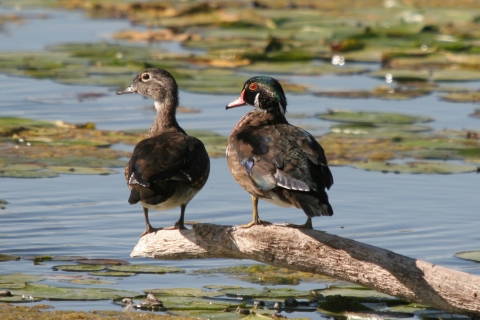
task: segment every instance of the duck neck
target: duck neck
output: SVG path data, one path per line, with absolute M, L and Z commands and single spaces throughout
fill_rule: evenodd
M 235 127 L 233 131 L 238 130 L 242 127 L 250 126 L 254 126 L 254 127 L 271 125 L 282 124 L 288 124 L 288 122 L 283 114 L 279 113 L 266 112 L 261 110 L 255 109 L 257 110 L 252 111 L 248 113 L 243 117 L 240 120 Z
M 152 125 L 148 133 L 148 137 L 156 136 L 165 132 L 169 132 L 176 131 L 184 132 L 182 128 L 179 125 L 176 119 L 176 108 L 178 103 L 178 99 L 177 102 L 169 100 L 164 101 L 166 102 L 161 102 L 155 101 L 155 106 L 157 113 L 155 120 Z

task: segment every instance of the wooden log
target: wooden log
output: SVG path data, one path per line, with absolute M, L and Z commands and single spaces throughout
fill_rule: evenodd
M 246 229 L 235 227 L 210 224 L 195 224 L 191 230 L 163 230 L 143 236 L 131 253 L 131 257 L 148 257 L 158 259 L 226 258 L 257 260 L 270 265 L 319 274 L 359 284 L 406 301 L 419 303 L 450 312 L 464 314 L 477 318 L 480 314 L 480 277 L 414 259 L 383 249 L 319 231 L 288 228 L 274 225 L 256 226 Z

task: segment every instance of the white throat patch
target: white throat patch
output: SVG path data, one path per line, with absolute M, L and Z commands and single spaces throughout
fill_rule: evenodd
M 154 105 L 156 110 L 158 111 L 162 109 L 163 109 L 164 105 L 156 101 L 155 100 Z

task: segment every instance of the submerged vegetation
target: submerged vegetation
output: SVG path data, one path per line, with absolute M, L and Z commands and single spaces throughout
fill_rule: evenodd
M 480 158 L 480 131 L 454 131 L 448 130 L 434 131 L 426 125 L 416 124 L 432 121 L 428 118 L 401 114 L 384 113 L 356 112 L 344 110 L 332 110 L 324 114 L 318 114 L 314 116 L 326 120 L 342 122 L 331 126 L 331 132 L 318 138 L 322 145 L 326 148 L 330 164 L 335 165 L 352 165 L 357 168 L 376 171 L 402 173 L 451 173 L 474 172 L 479 170 Z M 4 151 L 0 157 L 0 177 L 32 178 L 53 177 L 63 174 L 112 174 L 121 170 L 112 169 L 123 167 L 131 153 L 115 149 L 115 144 L 121 143 L 133 146 L 144 137 L 145 133 L 141 131 L 114 131 L 96 130 L 94 123 L 80 124 L 69 124 L 61 122 L 47 122 L 18 118 L 0 118 L 0 148 Z M 191 135 L 198 137 L 205 145 L 210 157 L 224 156 L 227 138 L 210 131 L 193 130 L 187 132 Z M 409 158 L 416 160 L 401 164 L 391 164 L 391 160 Z M 450 162 L 446 160 L 460 160 L 465 163 Z
M 55 311 L 53 307 L 42 303 L 58 301 L 110 300 L 123 310 L 121 319 L 157 319 L 151 311 L 164 315 L 175 315 L 177 320 L 183 317 L 218 319 L 271 319 L 284 318 L 284 313 L 291 313 L 295 311 L 345 317 L 350 312 L 363 312 L 376 313 L 378 317 L 390 317 L 392 312 L 397 313 L 397 317 L 410 318 L 414 314 L 435 316 L 439 311 L 420 306 L 414 306 L 390 296 L 360 286 L 305 272 L 295 272 L 290 270 L 263 265 L 242 266 L 216 269 L 197 269 L 193 274 L 211 275 L 218 274 L 236 278 L 239 276 L 247 282 L 258 283 L 252 276 L 256 274 L 265 279 L 297 278 L 295 284 L 274 280 L 269 286 L 259 288 L 225 285 L 207 285 L 201 288 L 175 288 L 167 287 L 145 288 L 140 292 L 115 289 L 126 275 L 118 275 L 113 283 L 110 278 L 104 279 L 100 272 L 92 272 L 91 268 L 64 269 L 53 265 L 58 261 L 72 261 L 71 267 L 77 266 L 100 267 L 107 269 L 114 269 L 111 259 L 93 259 L 93 265 L 81 263 L 85 258 L 41 256 L 44 262 L 38 267 L 50 267 L 58 271 L 53 275 L 4 274 L 0 276 L 0 314 L 3 319 L 88 319 L 119 319 L 120 313 L 112 311 L 79 312 Z M 317 289 L 302 291 L 291 287 L 304 281 L 318 284 Z M 163 272 L 170 269 L 160 265 L 149 265 L 148 272 L 158 273 L 154 277 L 164 277 Z M 136 274 L 144 272 L 145 266 L 139 265 L 123 265 Z M 149 311 L 148 315 L 140 311 Z M 32 306 L 33 301 L 38 304 Z

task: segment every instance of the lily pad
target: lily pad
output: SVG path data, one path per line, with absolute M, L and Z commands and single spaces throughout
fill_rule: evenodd
M 477 262 L 480 262 L 480 251 L 463 251 L 465 252 L 460 252 L 455 254 L 455 258 L 456 257 L 463 259 L 470 260 Z
M 81 264 L 77 265 L 62 265 L 54 266 L 53 269 L 56 270 L 66 271 L 79 272 L 90 272 L 104 270 L 106 267 L 102 265 L 90 265 Z
M 461 92 L 457 93 L 455 92 L 440 96 L 441 99 L 452 102 L 468 102 L 468 103 L 480 101 L 480 92 Z
M 354 163 L 353 166 L 359 169 L 362 169 L 370 171 L 380 171 L 385 173 L 389 172 L 396 173 L 406 173 L 429 174 L 449 174 L 460 173 L 477 172 L 479 167 L 472 165 L 453 164 L 446 162 L 408 162 L 404 164 L 400 164 L 381 162 L 366 162 L 364 163 Z
M 42 276 L 30 275 L 19 273 L 15 273 L 17 274 L 4 274 L 0 275 L 0 287 L 3 287 L 8 284 L 15 284 L 22 283 L 20 284 L 35 282 L 41 281 L 45 279 L 46 278 Z
M 195 288 L 163 288 L 159 289 L 147 289 L 143 292 L 151 292 L 159 296 L 160 299 L 163 299 L 164 296 L 183 297 L 212 297 L 221 296 L 225 294 L 221 291 L 215 290 L 206 291 L 201 289 Z
M 12 290 L 12 293 L 17 296 L 25 295 L 28 296 L 32 296 L 36 298 L 43 298 L 53 300 L 107 300 L 119 297 L 132 297 L 140 295 L 140 294 L 134 291 L 119 290 L 104 288 L 89 288 L 67 287 L 56 287 L 40 284 L 27 284 L 24 289 Z
M 83 256 L 53 256 L 52 259 L 52 261 L 74 261 L 82 259 L 87 259 Z
M 285 268 L 279 268 L 271 266 L 259 264 L 256 264 L 251 266 L 242 266 L 222 268 L 206 269 L 201 269 L 194 272 L 198 274 L 211 274 L 215 273 L 226 274 L 251 283 L 266 285 L 298 285 L 301 281 L 312 282 L 318 281 L 316 282 L 331 281 L 328 277 L 323 276 L 306 272 L 293 271 Z
M 65 174 L 71 174 L 90 175 L 94 174 L 95 175 L 107 175 L 115 173 L 115 171 L 110 169 L 104 168 L 97 168 L 79 167 L 75 167 L 55 166 L 50 166 L 52 167 L 47 167 L 45 168 L 54 172 Z
M 334 313 L 342 313 L 346 311 L 373 311 L 372 309 L 367 307 L 361 303 L 357 300 L 353 298 L 340 295 L 330 295 L 325 297 L 325 300 L 319 303 L 320 310 L 329 312 Z
M 356 298 L 357 301 L 362 302 L 368 302 L 391 301 L 399 301 L 398 299 L 392 296 L 377 292 L 368 288 L 356 285 L 349 284 L 345 285 L 336 285 L 323 289 L 315 290 L 311 291 L 316 295 L 320 295 L 326 297 L 336 297 L 340 296 L 343 297 Z
M 96 279 L 74 279 L 69 282 L 76 284 L 96 285 L 109 285 L 116 284 L 116 282 L 100 280 Z
M 130 272 L 109 271 L 100 271 L 98 272 L 90 272 L 89 275 L 96 276 L 101 276 L 118 277 L 127 277 L 136 275 L 136 273 Z
M 105 259 L 78 259 L 77 262 L 81 264 L 92 265 L 126 265 L 130 264 L 129 262 L 125 260 L 115 259 L 109 259 L 103 258 Z
M 411 124 L 421 122 L 428 122 L 433 120 L 427 117 L 415 116 L 393 113 L 369 112 L 362 112 L 343 110 L 331 110 L 326 113 L 322 114 L 317 114 L 316 117 L 326 120 L 344 122 L 360 123 L 377 124 Z
M 131 265 L 113 266 L 107 266 L 107 269 L 111 271 L 131 272 L 138 273 L 152 273 L 156 274 L 175 273 L 183 273 L 184 271 L 183 270 L 179 268 L 163 266 L 149 265 L 144 265 L 139 264 L 135 265 Z
M 225 295 L 239 299 L 264 298 L 280 298 L 297 297 L 295 298 L 304 297 L 310 297 L 310 292 L 306 291 L 302 291 L 289 288 L 268 288 L 266 287 L 262 290 L 254 288 L 250 288 L 226 286 L 220 289 Z
M 53 123 L 22 118 L 14 117 L 0 117 L 0 135 L 11 135 L 13 130 L 21 128 L 26 128 L 34 126 L 37 127 L 53 127 L 54 125 Z
M 391 69 L 383 69 L 385 70 L 374 71 L 368 74 L 371 75 L 369 76 L 385 79 L 389 82 L 396 81 L 427 81 L 430 77 L 430 72 L 427 70 L 413 70 Z

